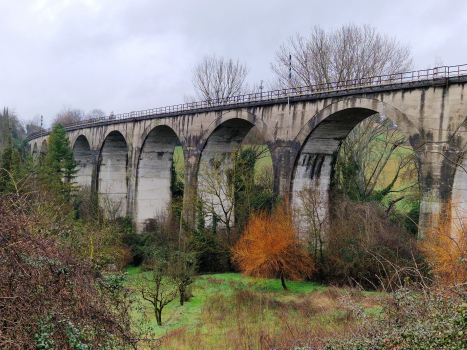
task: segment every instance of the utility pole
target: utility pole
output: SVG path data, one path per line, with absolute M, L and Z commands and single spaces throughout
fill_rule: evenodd
M 292 85 L 291 86 L 292 69 L 292 56 L 293 55 L 289 54 L 289 72 L 288 81 L 289 85 L 288 89 L 290 89 Z M 290 107 L 290 95 L 288 91 L 288 107 Z
M 43 135 L 43 117 L 41 114 L 41 126 L 40 124 L 41 132 L 41 139 Z

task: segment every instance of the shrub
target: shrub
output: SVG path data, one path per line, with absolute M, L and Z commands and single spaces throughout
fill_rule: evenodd
M 31 230 L 37 224 L 37 219 L 20 208 L 28 206 L 23 198 L 7 198 L 0 196 L 0 281 L 0 306 L 2 321 L 0 325 L 0 348 L 45 349 L 57 348 L 62 349 L 113 348 L 122 348 L 134 347 L 130 330 L 129 306 L 126 291 L 122 286 L 104 278 L 85 261 L 75 255 L 67 245 L 45 232 L 32 234 Z M 11 208 L 11 203 L 16 203 L 15 208 Z
M 406 277 L 417 279 L 420 275 L 411 273 L 417 267 L 424 267 L 425 265 L 419 251 L 416 238 L 405 230 L 389 220 L 386 213 L 378 202 L 360 203 L 352 202 L 344 197 L 334 201 L 329 228 L 326 237 L 324 246 L 323 257 L 319 265 L 321 272 L 319 277 L 328 283 L 335 283 L 341 285 L 358 283 L 365 288 L 375 289 L 382 288 L 392 288 Z M 396 266 L 403 266 L 406 268 L 401 272 Z
M 310 277 L 315 270 L 314 263 L 307 253 L 299 240 L 290 215 L 284 207 L 280 207 L 271 216 L 266 213 L 254 214 L 248 223 L 244 234 L 239 240 L 233 250 L 233 261 L 244 274 L 255 277 L 280 278 L 284 289 L 286 291 L 285 279 L 296 280 L 300 280 L 306 277 Z
M 463 228 L 457 232 L 453 232 L 450 220 L 442 218 L 438 226 L 430 229 L 426 234 L 426 236 L 420 243 L 421 250 L 429 264 L 433 274 L 437 281 L 444 285 L 453 285 L 467 282 L 467 236 Z
M 325 348 L 326 350 L 389 349 L 407 350 L 426 349 L 443 349 L 456 350 L 465 349 L 467 345 L 467 305 L 466 301 L 467 291 L 463 288 L 457 288 L 446 290 L 414 289 L 407 285 L 393 293 L 390 298 L 386 299 L 383 304 L 384 317 L 365 322 L 351 337 L 330 342 Z

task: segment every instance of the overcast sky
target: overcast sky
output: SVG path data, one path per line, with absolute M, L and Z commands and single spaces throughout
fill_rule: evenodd
M 369 0 L 237 0 L 233 1 L 211 0 L 0 0 L 0 72 L 0 107 L 5 106 L 16 112 L 23 121 L 42 114 L 48 127 L 55 114 L 65 107 L 78 108 L 88 111 L 95 108 L 101 109 L 107 114 L 128 112 L 182 103 L 184 94 L 192 94 L 191 69 L 205 55 L 215 54 L 240 60 L 250 67 L 248 82 L 252 84 L 273 78 L 270 66 L 276 50 L 291 36 L 297 33 L 307 35 L 313 26 L 318 25 L 326 29 L 336 28 L 348 23 L 371 24 L 381 32 L 397 37 L 400 42 L 411 45 L 415 69 L 424 69 L 434 66 L 436 56 L 440 56 L 445 65 L 467 64 L 467 0 L 393 0 L 389 1 Z

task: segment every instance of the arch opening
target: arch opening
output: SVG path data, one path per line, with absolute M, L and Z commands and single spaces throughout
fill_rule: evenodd
M 75 181 L 82 187 L 90 187 L 92 182 L 92 155 L 89 143 L 87 139 L 84 135 L 80 135 L 76 140 L 73 146 L 73 154 L 74 158 L 77 163 L 78 167 L 78 171 L 76 175 Z
M 47 140 L 43 140 L 42 144 L 41 145 L 40 154 L 40 158 L 43 159 L 46 155 L 48 151 L 48 144 Z
M 117 131 L 112 131 L 106 138 L 103 143 L 99 157 L 98 168 L 98 181 L 97 188 L 99 195 L 100 204 L 104 209 L 108 217 L 113 219 L 127 214 L 127 203 L 128 181 L 127 171 L 128 169 L 128 154 L 129 150 L 125 139 L 121 133 Z
M 184 184 L 184 159 L 183 150 L 180 144 L 180 140 L 174 131 L 169 126 L 158 126 L 151 130 L 144 141 L 139 157 L 137 173 L 136 194 L 137 202 L 136 221 L 140 229 L 148 219 L 152 219 L 163 212 L 171 204 L 182 206 L 180 202 L 183 196 Z
M 363 202 L 377 201 L 390 208 L 397 202 L 402 213 L 413 215 L 404 224 L 408 230 L 416 234 L 418 222 L 412 223 L 412 219 L 418 220 L 418 213 L 420 206 L 420 188 L 418 184 L 418 162 L 409 140 L 412 135 L 384 115 L 378 114 L 378 111 L 364 108 L 348 108 L 335 113 L 323 120 L 312 130 L 303 144 L 295 162 L 291 185 L 292 203 L 295 208 L 313 207 L 315 215 L 313 225 L 326 232 L 329 222 L 329 208 L 331 192 L 343 194 L 351 200 Z M 301 224 L 298 230 L 305 232 L 310 231 L 305 220 L 298 220 Z
M 234 239 L 232 230 L 241 228 L 246 222 L 253 209 L 265 209 L 261 207 L 253 208 L 260 205 L 265 207 L 272 204 L 274 196 L 272 189 L 274 179 L 271 155 L 264 138 L 259 131 L 252 123 L 243 119 L 234 118 L 221 123 L 209 136 L 201 155 L 198 170 L 198 195 L 201 199 L 206 217 L 205 221 L 207 226 L 212 226 L 215 222 L 227 235 L 227 243 L 232 244 Z M 255 197 L 263 196 L 263 201 L 253 202 Z
M 39 157 L 39 152 L 37 142 L 34 142 L 34 144 L 32 148 L 32 154 L 33 160 L 37 161 Z

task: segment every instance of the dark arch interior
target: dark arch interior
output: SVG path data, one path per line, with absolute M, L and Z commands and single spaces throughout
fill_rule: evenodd
M 76 140 L 73 146 L 73 154 L 76 161 L 78 165 L 77 169 L 78 169 L 75 180 L 80 186 L 87 187 L 91 187 L 92 171 L 92 156 L 90 147 L 89 143 L 87 139 L 84 135 L 80 135 Z
M 97 187 L 100 198 L 100 202 L 110 218 L 126 215 L 127 207 L 127 190 L 128 182 L 127 178 L 128 156 L 128 146 L 122 134 L 117 131 L 113 131 L 105 139 L 99 156 L 98 177 L 98 183 Z
M 172 167 L 177 166 L 184 167 L 179 164 L 183 164 L 183 151 L 180 146 L 176 147 L 180 142 L 178 137 L 174 131 L 168 126 L 157 126 L 148 134 L 145 140 L 139 157 L 136 188 L 137 194 L 137 216 L 136 221 L 140 226 L 148 219 L 154 218 L 165 210 L 170 203 L 172 198 L 171 186 L 172 184 Z M 176 166 L 174 163 L 174 157 L 178 157 L 175 160 Z M 177 148 L 176 156 L 174 153 Z

